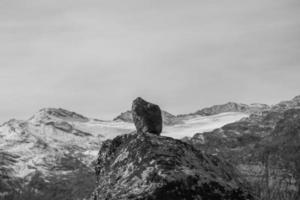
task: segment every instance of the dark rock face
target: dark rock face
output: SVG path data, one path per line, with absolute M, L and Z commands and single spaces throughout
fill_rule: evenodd
M 270 110 L 262 112 L 261 115 L 252 114 L 249 118 L 230 124 L 224 126 L 211 132 L 197 134 L 187 142 L 192 144 L 196 148 L 210 154 L 215 154 L 223 158 L 237 167 L 243 177 L 247 179 L 256 190 L 261 199 L 281 200 L 283 195 L 288 199 L 295 200 L 300 198 L 300 162 L 297 162 L 300 158 L 299 154 L 300 150 L 300 111 L 299 107 L 300 103 L 299 96 L 290 101 L 285 101 L 273 106 Z
M 16 155 L 10 154 L 1 149 L 0 150 L 0 199 L 5 199 L 6 197 L 9 198 L 8 196 L 11 194 L 16 193 L 18 189 L 17 187 L 18 183 L 16 179 L 16 178 L 13 177 L 13 171 L 11 167 L 16 161 L 19 157 Z
M 285 180 L 296 183 L 294 188 L 288 188 L 293 189 L 294 195 L 292 199 L 300 199 L 300 109 L 290 109 L 284 113 L 284 117 L 276 125 L 275 129 L 269 137 L 265 139 L 264 144 L 264 154 L 267 159 L 268 165 L 274 166 L 278 168 L 282 168 L 286 171 L 290 172 L 290 176 Z M 286 184 L 290 186 L 292 184 Z
M 100 151 L 96 168 L 97 180 L 98 184 L 91 199 L 94 200 L 121 200 L 129 199 L 136 200 L 180 200 L 184 199 L 193 200 L 249 200 L 254 198 L 247 189 L 243 185 L 243 181 L 232 166 L 217 157 L 205 154 L 195 149 L 189 144 L 170 138 L 147 133 L 142 133 L 138 134 L 130 134 L 119 136 L 112 140 L 105 141 L 102 146 Z
M 132 114 L 134 123 L 136 127 L 138 133 L 152 133 L 157 135 L 161 135 L 160 134 L 162 130 L 162 118 L 161 111 L 158 105 L 153 104 L 146 101 L 139 97 L 133 101 L 132 108 Z

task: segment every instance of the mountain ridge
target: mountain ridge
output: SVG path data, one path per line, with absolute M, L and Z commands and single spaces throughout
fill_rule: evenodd
M 133 123 L 122 120 L 105 121 L 89 118 L 75 112 L 59 108 L 43 108 L 27 120 L 20 120 L 12 119 L 0 125 L 0 154 L 5 162 L 0 163 L 0 179 L 0 184 L 5 185 L 5 190 L 0 190 L 0 194 L 14 193 L 21 190 L 18 185 L 33 187 L 32 182 L 36 183 L 45 188 L 40 190 L 42 194 L 52 193 L 47 188 L 52 188 L 59 182 L 69 182 L 64 186 L 59 186 L 69 192 L 74 190 L 65 186 L 76 180 L 76 176 L 85 176 L 88 186 L 88 177 L 93 179 L 93 168 L 95 164 L 94 160 L 103 141 L 121 135 L 129 133 L 135 130 Z M 290 100 L 281 102 L 266 108 L 263 103 L 253 106 L 263 108 L 253 113 L 235 106 L 215 107 L 205 113 L 222 113 L 211 115 L 188 114 L 181 116 L 175 116 L 165 111 L 164 130 L 161 135 L 180 139 L 189 136 L 183 140 L 192 144 L 197 148 L 206 148 L 205 151 L 211 154 L 220 155 L 220 151 L 224 152 L 223 156 L 228 160 L 236 164 L 243 174 L 254 177 L 258 174 L 251 174 L 249 169 L 263 169 L 263 165 L 255 160 L 260 149 L 256 150 L 255 145 L 261 146 L 260 141 L 272 132 L 280 120 L 284 118 L 283 113 L 287 110 L 300 107 L 300 95 Z M 253 155 L 254 166 L 248 164 L 248 154 Z M 87 188 L 75 188 L 84 195 Z M 245 156 L 246 162 L 242 161 L 241 156 Z M 220 145 L 220 149 L 215 149 L 215 145 Z M 225 111 L 244 111 L 242 112 L 223 112 Z M 84 173 L 78 169 L 89 173 Z
M 174 115 L 166 111 L 162 110 L 163 121 L 165 125 L 171 125 L 178 124 L 182 123 L 182 120 L 196 115 L 205 116 L 209 116 L 227 112 L 238 112 L 248 114 L 260 114 L 265 111 L 270 109 L 272 107 L 266 104 L 256 103 L 248 104 L 250 105 L 240 103 L 232 102 L 228 102 L 228 103 L 216 105 L 210 106 L 212 107 L 207 107 L 192 113 L 186 114 L 184 114 Z M 120 114 L 112 120 L 118 121 L 118 120 L 126 122 L 133 122 L 132 115 L 131 111 L 129 110 Z

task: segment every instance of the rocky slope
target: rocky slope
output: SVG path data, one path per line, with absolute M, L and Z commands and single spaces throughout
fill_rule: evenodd
M 119 199 L 146 200 L 179 200 L 183 199 L 196 200 L 204 199 L 211 200 L 233 200 L 254 199 L 248 188 L 244 185 L 245 183 L 232 166 L 216 157 L 205 154 L 189 145 L 181 141 L 166 137 L 160 135 L 162 125 L 161 112 L 158 106 L 147 102 L 138 97 L 133 103 L 133 116 L 137 132 L 130 134 L 119 136 L 112 140 L 108 140 L 104 142 L 99 153 L 96 169 L 97 179 L 97 187 L 91 199 L 96 200 L 101 200 L 108 199 L 115 200 Z
M 195 135 L 191 140 L 186 140 L 197 148 L 203 150 L 208 153 L 217 155 L 235 164 L 244 177 L 248 179 L 260 194 L 262 199 L 270 198 L 271 199 L 298 199 L 295 196 L 298 190 L 295 171 L 289 167 L 289 162 L 284 159 L 280 158 L 274 153 L 267 154 L 266 149 L 277 136 L 275 137 L 276 133 L 284 133 L 286 129 L 299 129 L 283 121 L 291 121 L 297 124 L 297 114 L 290 109 L 299 108 L 300 102 L 300 98 L 297 97 L 289 101 L 285 101 L 273 106 L 259 114 L 255 113 L 240 121 L 226 125 L 211 132 L 200 133 Z M 297 141 L 297 136 L 294 136 L 284 144 L 289 146 L 293 146 L 292 140 Z M 281 145 L 276 145 L 271 149 L 278 154 Z M 277 127 L 284 127 L 279 132 Z M 289 114 L 291 111 L 294 115 Z
M 56 167 L 58 161 L 68 155 L 72 155 L 82 159 L 83 163 L 88 164 L 89 160 L 94 157 L 97 152 L 102 140 L 115 137 L 117 135 L 129 132 L 133 129 L 129 124 L 118 124 L 111 122 L 103 122 L 82 117 L 68 111 L 60 109 L 43 109 L 28 120 L 24 121 L 18 120 L 11 120 L 3 124 L 0 128 L 0 149 L 4 150 L 12 155 L 17 155 L 19 158 L 13 168 L 16 177 L 24 177 L 38 170 L 38 171 L 48 173 L 52 167 Z M 55 172 L 59 172 L 58 168 Z
M 262 145 L 264 145 L 264 152 L 266 165 L 269 166 L 270 170 L 268 170 L 268 177 L 270 177 L 270 180 L 266 180 L 269 185 L 274 188 L 287 190 L 294 191 L 294 199 L 300 199 L 300 109 L 298 108 L 296 109 L 290 109 L 285 112 L 283 118 L 277 123 L 275 128 L 273 132 L 263 141 Z M 273 178 L 271 174 L 274 168 L 279 169 L 285 170 L 286 177 L 278 176 Z M 275 198 L 273 196 L 270 198 Z
M 25 193 L 37 193 L 34 191 L 39 191 L 40 195 L 38 199 L 44 199 L 43 194 L 57 196 L 51 199 L 64 199 L 66 195 L 76 191 L 78 195 L 68 195 L 73 200 L 77 198 L 81 199 L 93 190 L 92 186 L 89 192 L 84 188 L 77 186 L 70 189 L 69 184 L 80 180 L 76 177 L 82 176 L 91 178 L 84 183 L 87 187 L 94 179 L 93 164 L 102 141 L 109 138 L 112 138 L 118 135 L 130 132 L 133 128 L 132 124 L 108 122 L 90 119 L 81 115 L 61 109 L 42 109 L 28 120 L 11 120 L 0 126 L 0 156 L 5 159 L 0 160 L 1 178 L 0 197 L 7 199 L 18 199 L 21 195 L 20 199 L 34 199 L 34 197 L 24 197 Z M 64 190 L 59 197 L 56 195 L 57 190 Z M 60 188 L 55 186 L 60 184 Z M 18 193 L 22 190 L 22 194 Z

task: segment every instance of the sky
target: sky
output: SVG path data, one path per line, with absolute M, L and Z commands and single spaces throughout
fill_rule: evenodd
M 300 0 L 250 0 L 246 1 L 234 0 L 186 0 L 115 0 L 109 1 L 91 0 L 0 0 L 0 122 L 4 122 L 11 118 L 26 119 L 44 107 L 59 107 L 75 111 L 90 117 L 105 119 L 112 119 L 121 112 L 130 109 L 132 100 L 139 96 L 158 104 L 164 109 L 174 114 L 191 113 L 201 108 L 230 101 L 249 103 L 259 102 L 273 104 L 300 94 Z

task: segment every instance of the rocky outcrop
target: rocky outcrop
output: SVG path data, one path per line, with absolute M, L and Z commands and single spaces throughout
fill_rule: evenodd
M 132 108 L 132 114 L 134 123 L 137 130 L 137 133 L 152 133 L 158 135 L 162 132 L 162 118 L 161 111 L 159 106 L 148 102 L 139 97 L 133 101 Z
M 184 199 L 195 200 L 205 199 L 206 200 L 239 200 L 254 199 L 249 192 L 243 185 L 243 181 L 232 166 L 214 156 L 207 155 L 193 148 L 192 146 L 178 140 L 167 137 L 158 136 L 153 134 L 146 133 L 138 134 L 134 133 L 125 135 L 119 136 L 112 140 L 105 141 L 100 150 L 96 168 L 97 180 L 98 184 L 93 196 L 92 200 L 102 200 L 106 199 L 115 200 L 119 199 L 146 200 L 180 200 Z
M 133 117 L 137 130 L 137 132 L 116 137 L 112 140 L 108 140 L 103 143 L 100 150 L 96 168 L 96 172 L 98 185 L 92 197 L 93 200 L 104 200 L 108 199 L 113 200 L 125 199 L 140 200 L 179 200 L 183 199 L 196 200 L 247 200 L 254 199 L 248 188 L 245 187 L 244 182 L 232 166 L 220 159 L 214 156 L 205 154 L 192 146 L 179 140 L 166 137 L 159 136 L 162 126 L 161 112 L 159 106 L 147 102 L 138 97 L 133 103 L 132 109 Z

